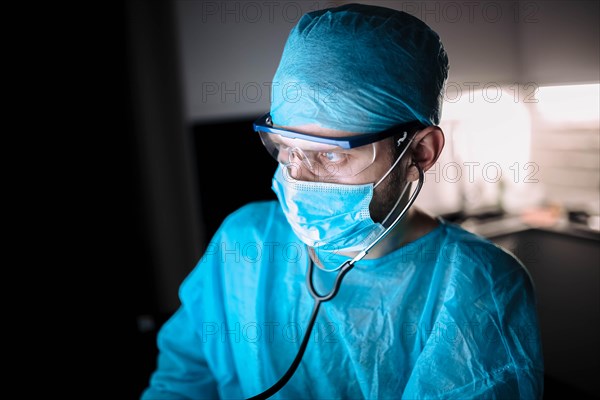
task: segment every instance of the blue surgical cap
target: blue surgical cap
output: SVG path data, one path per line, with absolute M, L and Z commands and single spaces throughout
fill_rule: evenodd
M 327 128 L 351 132 L 369 133 L 381 131 L 394 125 L 416 120 L 426 125 L 437 125 L 440 121 L 444 87 L 448 72 L 448 58 L 438 35 L 423 22 L 407 13 L 383 7 L 359 4 L 349 4 L 338 7 L 306 13 L 291 31 L 284 48 L 281 60 L 273 79 L 270 113 L 274 123 L 283 126 L 314 124 Z

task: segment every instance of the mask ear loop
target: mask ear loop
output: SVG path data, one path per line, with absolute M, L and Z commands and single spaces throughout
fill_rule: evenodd
M 412 144 L 415 136 L 418 132 L 411 136 L 411 137 L 403 150 L 392 166 L 374 186 L 374 189 L 386 178 L 397 165 L 404 156 Z M 394 213 L 409 187 L 411 186 L 411 182 L 407 182 L 404 187 L 396 202 L 390 211 L 381 223 L 381 225 L 385 227 L 386 223 L 389 219 Z M 397 140 L 397 145 L 400 146 L 407 136 L 407 131 L 403 132 L 403 137 Z M 417 164 L 413 161 L 410 166 L 414 166 Z
M 386 227 L 387 222 L 394 213 L 400 203 L 401 200 L 403 199 L 406 192 L 409 188 L 411 186 L 411 182 L 407 182 L 404 187 L 400 195 L 399 195 L 397 200 L 391 210 L 381 223 L 382 226 Z M 415 163 L 414 162 L 411 166 L 415 165 Z
M 397 165 L 404 156 L 407 151 L 409 150 L 412 143 L 416 134 L 416 131 L 414 136 L 413 134 L 412 136 L 403 150 L 394 163 L 382 177 L 374 184 L 373 188 L 375 189 L 391 172 Z M 403 138 L 399 139 L 397 143 L 398 143 L 399 146 L 406 137 L 407 133 L 408 132 L 404 132 L 404 134 Z

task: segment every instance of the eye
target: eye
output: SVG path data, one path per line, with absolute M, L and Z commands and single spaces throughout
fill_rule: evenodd
M 342 162 L 345 158 L 343 154 L 336 152 L 321 152 L 321 157 L 325 160 L 331 163 L 337 163 Z

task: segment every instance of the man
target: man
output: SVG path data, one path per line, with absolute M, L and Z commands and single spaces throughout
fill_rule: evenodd
M 280 162 L 272 182 L 279 202 L 256 202 L 241 208 L 225 219 L 194 271 L 180 287 L 181 307 L 162 328 L 158 336 L 159 364 L 142 399 L 205 398 L 249 398 L 273 387 L 265 396 L 280 398 L 348 399 L 367 398 L 542 398 L 542 357 L 532 284 L 523 266 L 509 253 L 480 238 L 412 206 L 425 171 L 435 163 L 445 143 L 439 126 L 442 94 L 449 62 L 438 36 L 421 21 L 405 13 L 379 7 L 354 4 L 305 14 L 290 34 L 275 76 L 270 113 L 256 121 L 255 128 L 269 152 Z

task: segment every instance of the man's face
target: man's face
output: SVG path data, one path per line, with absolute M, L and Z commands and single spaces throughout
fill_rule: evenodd
M 392 167 L 398 155 L 394 147 L 394 138 L 388 138 L 367 146 L 373 146 L 368 151 L 374 151 L 375 156 L 373 161 L 363 170 L 356 175 L 346 176 L 334 173 L 318 176 L 311 172 L 309 168 L 303 166 L 302 162 L 296 159 L 296 155 L 283 150 L 279 155 L 279 162 L 284 164 L 291 163 L 295 166 L 289 169 L 289 174 L 295 179 L 309 181 L 325 181 L 331 183 L 353 185 L 372 183 L 377 183 Z M 372 219 L 376 222 L 382 222 L 394 206 L 406 183 L 406 171 L 409 158 L 406 154 L 403 159 L 393 168 L 389 174 L 374 190 L 374 195 L 369 207 Z M 325 128 L 315 125 L 302 125 L 304 126 L 283 127 L 281 128 L 303 133 L 334 138 L 357 135 L 353 133 Z M 356 151 L 362 151 L 359 146 Z

